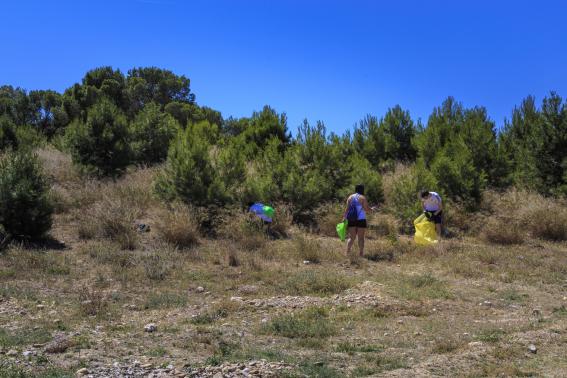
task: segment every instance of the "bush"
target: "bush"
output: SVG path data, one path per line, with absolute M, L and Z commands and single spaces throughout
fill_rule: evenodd
M 421 165 L 406 166 L 401 164 L 396 167 L 394 171 L 384 176 L 385 210 L 393 215 L 400 220 L 402 231 L 408 233 L 413 232 L 413 220 L 422 210 L 421 203 L 418 197 L 418 192 L 423 189 L 432 190 L 437 186 L 435 178 Z
M 210 134 L 216 133 L 217 127 L 206 122 L 201 122 L 195 125 L 189 125 L 186 130 L 178 132 L 177 136 L 169 150 L 165 171 L 157 179 L 155 188 L 159 196 L 166 200 L 178 199 L 196 206 L 209 206 L 214 204 L 221 205 L 233 201 L 236 191 L 234 186 L 240 183 L 230 181 L 235 175 L 224 176 L 220 173 L 221 167 L 216 166 L 222 158 L 214 153 L 217 148 L 212 146 Z
M 116 176 L 122 173 L 130 162 L 131 154 L 129 143 L 129 131 L 126 117 L 116 106 L 107 100 L 103 100 L 89 109 L 86 123 L 76 121 L 70 125 L 66 133 L 67 143 L 71 151 L 74 162 L 82 167 L 86 172 L 101 176 Z
M 352 173 L 350 185 L 349 187 L 342 191 L 343 197 L 353 193 L 354 185 L 361 184 L 365 185 L 365 196 L 370 204 L 374 205 L 384 201 L 384 194 L 382 182 L 382 178 L 378 172 L 372 168 L 372 166 L 368 160 L 359 155 L 353 155 L 350 160 L 350 164 L 352 165 Z
M 15 130 L 15 126 L 9 118 L 5 116 L 0 116 L 0 151 L 10 148 L 16 149 L 18 145 L 18 142 Z
M 29 153 L 19 152 L 10 152 L 0 159 L 0 224 L 6 233 L 13 237 L 34 239 L 42 237 L 51 229 L 53 208 L 50 200 L 49 187 L 43 174 L 41 166 L 37 157 Z
M 131 124 L 132 140 L 132 148 L 135 161 L 139 163 L 152 164 L 163 161 L 167 156 L 169 145 L 178 130 L 179 125 L 171 115 L 161 112 L 159 105 L 151 103 L 146 105 Z

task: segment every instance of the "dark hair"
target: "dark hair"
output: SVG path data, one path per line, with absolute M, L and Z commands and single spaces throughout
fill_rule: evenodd
M 430 195 L 430 192 L 425 190 L 422 190 L 420 196 L 421 194 L 421 198 L 425 198 Z
M 365 188 L 363 184 L 357 184 L 359 185 L 355 185 L 355 192 L 361 195 L 364 195 Z

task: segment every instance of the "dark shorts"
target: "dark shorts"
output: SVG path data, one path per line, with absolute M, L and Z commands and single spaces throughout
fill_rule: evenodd
M 442 224 L 442 217 L 443 213 L 442 211 L 437 214 L 438 215 L 433 215 L 430 219 L 430 221 L 434 222 L 436 224 Z
M 361 220 L 351 221 L 348 222 L 348 228 L 354 227 L 359 228 L 367 228 L 367 220 L 365 219 Z

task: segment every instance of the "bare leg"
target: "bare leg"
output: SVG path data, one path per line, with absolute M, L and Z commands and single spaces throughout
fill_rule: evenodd
M 365 233 L 366 229 L 364 228 L 358 228 L 357 231 L 358 238 L 359 254 L 361 256 L 363 256 L 364 252 L 365 238 Z
M 352 247 L 354 243 L 357 233 L 357 228 L 355 227 L 351 227 L 349 228 L 348 229 L 348 237 L 346 253 L 347 257 L 349 255 Z
M 438 239 L 441 239 L 442 235 L 442 225 L 440 223 L 435 225 L 436 227 L 436 231 Z

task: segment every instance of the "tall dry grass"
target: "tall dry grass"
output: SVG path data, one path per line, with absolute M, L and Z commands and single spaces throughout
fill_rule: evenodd
M 160 238 L 166 242 L 179 248 L 189 248 L 195 246 L 199 243 L 199 227 L 201 216 L 198 210 L 190 206 L 180 203 L 172 204 L 171 210 L 164 210 L 158 213 L 159 218 L 156 223 L 156 229 Z
M 503 193 L 488 191 L 483 194 L 482 209 L 487 215 L 484 221 L 485 225 L 481 234 L 489 241 L 504 244 L 520 243 L 529 238 L 533 238 L 554 241 L 567 241 L 567 202 L 563 199 L 543 196 L 532 192 L 513 189 Z

